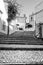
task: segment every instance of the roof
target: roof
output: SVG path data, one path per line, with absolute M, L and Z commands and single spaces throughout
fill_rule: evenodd
M 43 9 L 41 9 L 41 10 L 30 15 L 29 17 L 32 16 L 36 15 L 41 12 L 43 11 Z

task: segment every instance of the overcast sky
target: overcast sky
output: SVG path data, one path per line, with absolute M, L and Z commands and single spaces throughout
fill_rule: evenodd
M 18 0 L 18 1 L 22 6 L 22 14 L 26 14 L 26 15 L 28 18 L 29 21 L 29 15 L 33 12 L 35 12 L 35 8 L 36 4 L 37 4 L 41 1 L 43 0 Z

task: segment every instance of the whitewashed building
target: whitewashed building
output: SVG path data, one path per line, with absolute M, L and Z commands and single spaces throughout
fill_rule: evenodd
M 35 12 L 35 15 L 36 27 L 35 26 L 36 31 L 36 35 L 39 35 L 41 39 L 43 36 L 43 1 L 40 2 L 40 3 L 36 5 L 35 10 L 36 14 Z
M 42 38 L 43 36 L 43 1 L 39 2 L 35 7 L 35 13 L 31 14 L 29 17 L 29 23 L 33 25 L 34 26 L 35 24 L 35 35 L 38 37 Z

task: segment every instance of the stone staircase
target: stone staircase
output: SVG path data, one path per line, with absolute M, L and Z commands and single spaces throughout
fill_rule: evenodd
M 0 44 L 14 44 L 27 45 L 37 45 L 35 44 L 40 45 L 38 44 L 43 45 L 43 41 L 41 40 L 39 40 L 35 39 L 32 35 L 24 36 L 26 35 L 16 36 L 9 36 L 3 35 L 5 36 L 1 35 L 0 36 Z
M 10 37 L 4 36 L 5 37 L 0 36 L 0 43 L 8 43 L 12 44 L 10 43 L 15 44 L 13 43 L 19 44 L 23 44 L 24 42 L 24 44 L 32 41 L 29 40 L 34 40 L 33 37 L 28 37 L 22 36 L 16 37 L 12 37 L 8 36 Z
M 39 49 L 43 48 L 43 45 L 41 45 L 41 44 L 43 44 L 43 41 L 40 40 L 38 40 L 33 37 L 33 34 L 32 35 L 26 33 L 24 34 L 24 33 L 19 33 L 19 36 L 18 33 L 17 34 L 13 34 L 13 35 L 7 36 L 7 35 L 0 35 L 0 63 L 1 65 L 3 64 L 6 65 L 6 64 L 14 64 L 14 65 L 17 64 L 18 65 L 18 64 L 28 65 L 28 64 L 41 64 L 42 63 L 43 64 L 43 50 L 40 51 L 40 50 L 38 51 L 38 50 L 29 50 L 29 48 L 33 48 L 33 47 L 37 49 L 38 47 Z M 20 50 L 20 48 L 24 50 Z M 28 50 L 26 50 L 28 48 Z M 35 45 L 38 44 L 38 45 Z M 17 49 L 14 48 L 17 48 Z M 24 48 L 25 48 L 25 51 Z M 39 44 L 40 44 L 40 45 Z M 33 46 L 32 46 L 33 45 Z M 19 49 L 18 48 L 19 48 Z M 2 50 L 3 49 L 3 50 Z M 18 49 L 18 50 L 17 49 Z

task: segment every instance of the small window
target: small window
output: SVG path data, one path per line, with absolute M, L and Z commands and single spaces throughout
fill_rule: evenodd
M 31 17 L 31 21 L 33 21 L 33 17 Z

